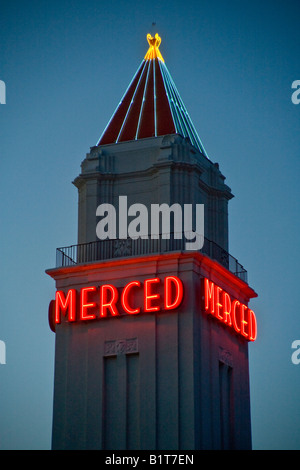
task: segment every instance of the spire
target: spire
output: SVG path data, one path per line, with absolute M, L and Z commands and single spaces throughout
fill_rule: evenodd
M 155 137 L 170 134 L 178 134 L 189 139 L 192 145 L 208 158 L 203 146 L 167 67 L 159 49 L 161 42 L 160 36 L 156 33 L 154 37 L 148 33 L 147 38 L 149 48 L 138 69 L 113 115 L 98 142 L 97 146 L 151 137 Z

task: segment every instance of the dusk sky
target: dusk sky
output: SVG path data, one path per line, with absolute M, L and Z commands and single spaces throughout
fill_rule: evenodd
M 1 270 L 0 339 L 6 345 L 6 364 L 0 364 L 0 449 L 51 449 L 55 337 L 48 325 L 48 304 L 55 294 L 55 283 L 44 271 L 55 266 L 55 248 L 77 243 L 77 190 L 72 182 L 79 173 L 81 161 L 98 140 L 148 49 L 146 34 L 158 32 L 162 39 L 160 50 L 209 157 L 214 162 L 218 162 L 235 197 L 229 203 L 229 252 L 248 270 L 248 281 L 259 297 L 250 302 L 258 320 L 258 339 L 249 346 L 250 387 L 253 449 L 300 449 L 300 365 L 292 362 L 292 343 L 300 338 L 299 284 L 300 280 L 300 189 L 300 105 L 292 103 L 292 83 L 300 78 L 300 0 L 255 0 L 115 1 L 88 0 L 16 1 L 0 0 L 0 79 L 6 83 L 6 104 L 0 104 L 1 228 Z

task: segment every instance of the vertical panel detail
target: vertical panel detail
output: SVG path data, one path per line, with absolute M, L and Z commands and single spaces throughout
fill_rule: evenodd
M 119 382 L 118 378 L 117 357 L 104 358 L 104 396 L 103 409 L 104 413 L 103 440 L 103 448 L 108 450 L 116 448 L 116 449 L 120 449 L 120 420 L 119 397 L 121 396 L 121 392 L 118 388 Z
M 156 336 L 157 334 L 156 355 L 157 366 L 156 381 L 157 404 L 156 411 L 157 421 L 156 425 L 157 433 L 157 449 L 178 449 L 179 443 L 179 392 L 178 387 L 179 383 L 178 362 L 178 316 L 174 313 L 171 315 L 162 315 L 157 318 L 157 327 Z
M 139 448 L 140 443 L 139 424 L 140 413 L 139 398 L 140 393 L 139 376 L 139 354 L 122 354 L 118 355 L 104 357 L 104 377 L 103 388 L 104 392 L 103 409 L 103 449 L 112 450 L 118 450 L 135 449 Z
M 232 382 L 232 374 L 233 368 L 222 362 L 219 360 L 219 378 L 220 400 L 220 433 L 221 449 L 226 450 L 233 449 L 234 442 L 233 441 L 233 405 Z
M 127 417 L 127 437 L 126 448 L 130 450 L 138 449 L 140 446 L 140 431 L 139 433 L 140 425 L 140 388 L 139 365 L 139 357 L 137 353 L 132 355 L 127 355 L 126 358 L 127 378 L 126 382 L 127 398 Z

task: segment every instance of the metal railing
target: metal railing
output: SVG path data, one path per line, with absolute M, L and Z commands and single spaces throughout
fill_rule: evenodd
M 176 238 L 173 233 L 168 236 L 164 234 L 165 238 L 160 237 L 153 240 L 150 235 L 148 238 L 107 239 L 81 244 L 73 245 L 56 249 L 56 267 L 62 267 L 76 265 L 82 263 L 119 258 L 122 257 L 165 253 L 175 251 L 187 251 L 185 247 L 186 240 L 184 237 Z M 217 261 L 242 280 L 247 282 L 247 272 L 244 268 L 238 261 L 219 245 L 212 241 L 205 238 L 202 248 L 198 251 Z

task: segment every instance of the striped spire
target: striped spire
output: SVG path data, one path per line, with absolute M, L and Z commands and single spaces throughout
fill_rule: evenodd
M 148 33 L 147 38 L 149 48 L 137 71 L 128 87 L 119 104 L 98 142 L 97 146 L 171 134 L 178 134 L 189 139 L 192 145 L 208 158 L 205 150 L 191 120 L 163 58 L 159 50 L 161 39 L 157 33 L 154 38 Z

